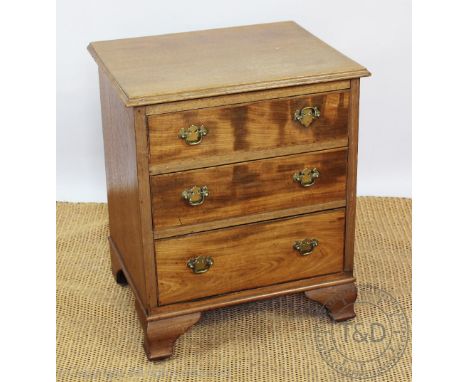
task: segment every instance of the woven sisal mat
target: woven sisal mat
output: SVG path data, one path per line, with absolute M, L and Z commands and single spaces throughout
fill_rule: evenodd
M 111 275 L 107 241 L 108 231 L 106 204 L 84 203 L 57 203 L 57 381 L 337 381 L 352 381 L 349 372 L 339 373 L 335 364 L 330 366 L 317 345 L 317 330 L 327 332 L 328 328 L 341 328 L 330 322 L 318 304 L 308 300 L 301 294 L 221 309 L 205 313 L 200 321 L 177 341 L 173 359 L 157 362 L 147 362 L 142 346 L 142 333 L 134 308 L 133 297 L 128 287 L 117 286 Z M 377 288 L 391 296 L 406 315 L 409 339 L 401 355 L 395 350 L 394 366 L 386 371 L 380 371 L 368 381 L 405 381 L 411 379 L 411 199 L 362 197 L 358 201 L 355 273 L 359 284 Z M 364 341 L 362 336 L 339 343 L 340 349 L 350 360 L 345 369 L 359 368 L 360 363 L 370 359 L 372 342 Z M 368 305 L 356 303 L 357 317 L 377 319 L 380 313 Z M 386 364 L 388 360 L 382 359 L 381 363 Z

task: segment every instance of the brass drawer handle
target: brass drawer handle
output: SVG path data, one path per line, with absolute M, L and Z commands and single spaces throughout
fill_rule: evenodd
M 206 197 L 209 195 L 207 186 L 194 186 L 190 188 L 183 191 L 181 195 L 183 199 L 187 201 L 189 205 L 194 206 L 200 205 L 204 202 Z
M 187 262 L 187 267 L 192 270 L 193 273 L 197 274 L 201 274 L 207 272 L 214 263 L 213 259 L 209 256 L 199 256 L 194 258 L 190 258 Z
M 305 127 L 309 127 L 314 120 L 319 119 L 321 113 L 319 109 L 316 105 L 311 107 L 305 107 L 300 110 L 296 110 L 294 116 L 294 120 L 299 122 Z
M 208 130 L 202 125 L 200 126 L 192 125 L 188 128 L 182 128 L 179 132 L 179 138 L 183 139 L 187 145 L 196 145 L 202 142 L 203 137 L 207 135 L 208 134 Z
M 300 256 L 306 256 L 311 254 L 315 248 L 316 247 L 317 247 L 319 243 L 317 239 L 303 239 L 305 240 L 297 241 L 294 243 L 293 248 L 294 249 L 299 252 Z
M 320 175 L 320 173 L 317 168 L 309 169 L 310 168 L 306 168 L 300 172 L 294 173 L 293 178 L 293 180 L 301 184 L 301 186 L 305 187 L 309 187 L 315 184 L 316 179 L 318 179 Z

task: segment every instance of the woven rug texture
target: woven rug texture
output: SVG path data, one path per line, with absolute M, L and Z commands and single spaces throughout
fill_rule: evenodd
M 202 319 L 177 341 L 173 357 L 164 361 L 148 362 L 142 348 L 143 334 L 134 309 L 134 299 L 129 287 L 122 287 L 115 283 L 110 270 L 107 205 L 95 203 L 59 203 L 57 205 L 57 313 L 57 381 L 64 381 L 338 381 L 358 381 L 349 374 L 341 372 L 329 364 L 317 345 L 317 331 L 343 324 L 332 323 L 319 304 L 306 299 L 303 293 L 206 312 L 202 315 Z M 408 339 L 403 352 L 397 356 L 392 367 L 366 379 L 374 381 L 410 381 L 411 375 L 411 199 L 400 198 L 360 197 L 357 204 L 355 263 L 355 275 L 359 284 L 377 288 L 391 296 L 404 312 L 409 329 Z M 369 359 L 372 343 L 360 340 L 338 344 L 352 363 L 345 366 L 352 367 Z M 366 318 L 379 314 L 368 305 L 361 303 L 358 296 L 356 311 L 358 317 Z

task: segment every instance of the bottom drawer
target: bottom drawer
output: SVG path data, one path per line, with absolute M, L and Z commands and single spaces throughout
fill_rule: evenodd
M 261 223 L 257 223 L 174 238 L 156 240 L 155 245 L 160 304 L 167 304 L 200 298 L 326 274 L 341 272 L 343 268 L 345 209 L 331 211 Z

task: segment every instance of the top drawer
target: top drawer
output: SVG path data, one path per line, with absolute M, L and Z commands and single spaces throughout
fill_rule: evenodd
M 221 164 L 257 159 L 281 155 L 347 146 L 347 134 L 349 91 L 262 101 L 244 105 L 202 109 L 157 115 L 148 116 L 150 151 L 150 173 L 155 174 L 199 168 Z

